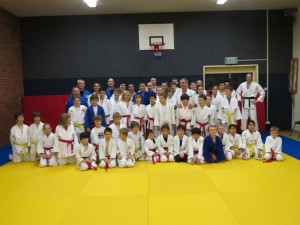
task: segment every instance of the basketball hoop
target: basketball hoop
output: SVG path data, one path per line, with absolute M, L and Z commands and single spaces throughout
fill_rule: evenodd
M 152 42 L 154 43 L 150 43 L 150 46 L 153 52 L 155 60 L 161 60 L 162 56 L 161 58 L 162 54 L 162 51 L 165 44 L 166 43 L 160 42 Z

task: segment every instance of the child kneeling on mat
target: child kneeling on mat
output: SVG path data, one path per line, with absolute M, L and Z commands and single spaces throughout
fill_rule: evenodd
M 80 141 L 81 141 L 80 145 L 76 148 L 75 153 L 77 164 L 78 169 L 82 170 L 86 170 L 91 169 L 97 170 L 97 166 L 95 162 L 97 156 L 93 145 L 89 143 L 89 134 L 85 132 L 84 132 L 80 134 Z
M 279 128 L 275 126 L 274 126 L 270 128 L 270 133 L 271 135 L 266 138 L 265 145 L 266 152 L 264 156 L 264 159 L 267 160 L 272 160 L 283 161 L 284 158 L 282 156 L 282 141 L 281 137 L 277 136 L 279 135 Z
M 57 165 L 56 156 L 59 153 L 53 151 L 54 142 L 55 138 L 55 134 L 53 133 L 52 132 L 52 128 L 50 124 L 49 123 L 45 123 L 43 126 L 43 133 L 40 138 L 37 145 L 37 151 L 40 158 L 40 162 L 39 166 L 42 167 L 51 166 L 55 166 Z
M 135 150 L 135 146 L 133 141 L 129 138 L 127 137 L 128 135 L 128 129 L 126 128 L 121 128 L 119 131 L 119 138 L 117 141 L 117 153 L 118 163 L 119 167 L 133 167 L 135 163 L 134 154 Z

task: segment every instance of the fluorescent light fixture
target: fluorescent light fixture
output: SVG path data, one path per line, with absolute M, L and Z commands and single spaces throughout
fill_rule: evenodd
M 99 0 L 84 0 L 84 4 L 85 3 L 90 7 L 96 7 L 97 5 L 97 1 Z
M 217 3 L 217 4 L 221 5 L 225 3 L 227 0 L 218 0 Z

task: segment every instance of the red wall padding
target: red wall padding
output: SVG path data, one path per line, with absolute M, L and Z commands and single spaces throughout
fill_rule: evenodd
M 25 118 L 25 123 L 29 126 L 32 122 L 32 117 L 31 115 L 33 111 L 36 111 L 41 112 L 41 118 L 42 122 L 47 122 L 51 124 L 54 133 L 57 124 L 58 126 L 60 115 L 65 112 L 65 106 L 67 99 L 71 96 L 69 95 L 48 95 L 46 96 L 25 96 L 23 100 L 23 110 Z

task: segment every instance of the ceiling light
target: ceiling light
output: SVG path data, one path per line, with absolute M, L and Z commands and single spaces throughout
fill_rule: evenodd
M 97 5 L 97 1 L 99 0 L 84 0 L 84 4 L 85 3 L 90 7 L 96 7 Z
M 221 5 L 225 3 L 227 0 L 218 0 L 217 3 L 217 4 Z

